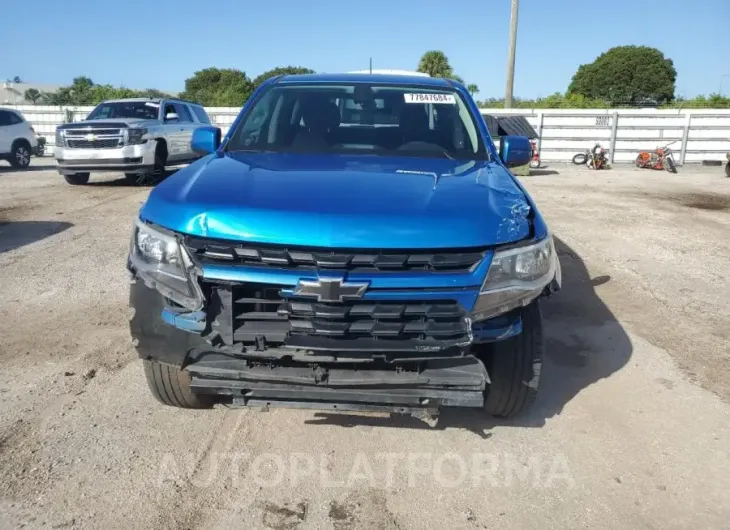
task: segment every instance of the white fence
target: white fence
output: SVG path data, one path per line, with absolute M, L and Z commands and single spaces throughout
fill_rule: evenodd
M 671 147 L 676 154 L 675 158 L 680 164 L 713 160 L 724 160 L 730 149 L 730 109 L 636 109 L 585 109 L 482 109 L 482 113 L 496 116 L 515 115 L 525 116 L 537 132 L 539 137 L 538 145 L 543 161 L 568 161 L 575 153 L 592 146 L 596 142 L 609 149 L 612 162 L 632 162 L 639 151 L 648 150 L 674 142 Z
M 672 109 L 668 110 L 648 109 L 633 110 L 589 109 L 482 109 L 482 113 L 496 116 L 515 115 L 525 116 L 535 129 L 540 138 L 538 145 L 543 161 L 569 161 L 574 154 L 591 147 L 596 141 L 609 149 L 612 162 L 632 162 L 640 150 L 648 150 L 676 141 L 672 146 L 679 164 L 723 159 L 730 150 L 730 109 Z M 94 107 L 16 106 L 33 125 L 38 134 L 46 137 L 50 153 L 54 144 L 56 126 L 65 122 L 83 119 Z M 236 107 L 223 108 L 206 108 L 212 122 L 226 132 L 240 110 Z

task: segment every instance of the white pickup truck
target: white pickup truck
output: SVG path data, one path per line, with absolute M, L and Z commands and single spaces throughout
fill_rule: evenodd
M 58 170 L 69 184 L 82 185 L 88 183 L 91 172 L 122 171 L 130 182 L 136 183 L 148 178 L 159 178 L 167 166 L 174 166 L 190 162 L 199 157 L 191 148 L 191 139 L 195 128 L 210 125 L 210 118 L 200 105 L 177 99 L 137 98 L 101 102 L 82 122 L 64 124 L 56 128 L 54 156 L 58 165 Z

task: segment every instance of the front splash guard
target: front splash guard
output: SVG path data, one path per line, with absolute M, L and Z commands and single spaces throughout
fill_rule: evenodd
M 230 407 L 279 407 L 327 410 L 384 412 L 410 414 L 425 420 L 435 417 L 441 407 L 483 407 L 484 392 L 490 381 L 485 366 L 473 356 L 434 360 L 417 371 L 408 371 L 400 369 L 371 368 L 361 365 L 324 364 L 314 367 L 298 365 L 286 366 L 280 364 L 258 365 L 238 359 L 207 356 L 185 367 L 191 378 L 191 388 L 197 392 L 231 397 Z

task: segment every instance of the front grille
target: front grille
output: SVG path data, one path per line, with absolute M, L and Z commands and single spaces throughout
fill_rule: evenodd
M 65 143 L 68 148 L 99 149 L 110 149 L 124 146 L 124 131 L 120 128 L 87 128 L 83 129 L 64 129 Z M 93 139 L 88 138 L 93 134 Z
M 410 344 L 417 351 L 420 345 L 436 344 L 440 341 L 462 342 L 468 338 L 469 326 L 464 311 L 455 300 L 422 301 L 378 301 L 356 300 L 338 304 L 318 303 L 311 300 L 282 296 L 283 286 L 249 283 L 231 286 L 217 286 L 213 288 L 212 307 L 217 316 L 215 325 L 226 342 L 233 343 L 281 345 L 302 343 L 300 339 L 327 339 L 328 349 L 349 348 L 359 342 L 387 341 L 391 343 Z
M 90 141 L 83 139 L 79 139 L 67 138 L 67 146 L 70 148 L 82 148 L 103 149 L 116 148 L 121 146 L 122 144 L 120 139 L 107 139 Z
M 412 250 L 331 249 L 252 244 L 200 238 L 188 236 L 185 240 L 186 247 L 195 258 L 203 264 L 218 263 L 247 265 L 305 270 L 332 269 L 351 271 L 466 271 L 477 265 L 484 256 L 484 249 L 452 249 L 428 251 Z
M 78 136 L 82 137 L 88 134 L 100 135 L 109 136 L 121 136 L 123 131 L 119 128 L 106 128 L 102 129 L 94 128 L 87 128 L 85 129 L 65 129 L 66 136 Z

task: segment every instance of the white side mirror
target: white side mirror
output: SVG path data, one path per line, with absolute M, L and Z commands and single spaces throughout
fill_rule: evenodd
M 165 121 L 169 121 L 178 120 L 179 118 L 179 117 L 177 113 L 167 113 L 165 117 Z

